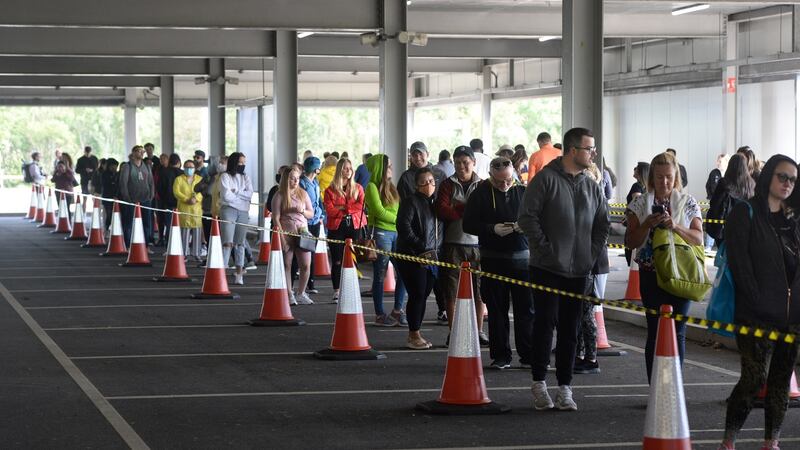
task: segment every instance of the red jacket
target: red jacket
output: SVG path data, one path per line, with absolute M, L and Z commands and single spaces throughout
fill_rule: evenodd
M 323 202 L 327 218 L 326 226 L 328 230 L 337 230 L 345 216 L 349 214 L 352 217 L 354 229 L 360 229 L 363 225 L 366 219 L 363 214 L 364 200 L 365 196 L 362 186 L 356 183 L 357 195 L 355 199 L 341 195 L 335 191 L 332 187 L 328 187 L 325 191 Z M 345 210 L 338 209 L 343 206 Z

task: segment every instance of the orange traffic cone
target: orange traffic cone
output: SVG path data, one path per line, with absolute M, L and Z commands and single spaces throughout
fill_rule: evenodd
M 169 234 L 168 247 L 164 270 L 162 276 L 153 278 L 154 281 L 176 281 L 185 282 L 192 281 L 187 272 L 184 257 L 179 220 L 179 214 L 176 209 L 172 214 L 172 220 L 171 229 Z
M 71 229 L 69 218 L 69 212 L 66 201 L 64 193 L 62 191 L 60 198 L 59 206 L 58 211 L 58 221 L 57 226 L 55 230 L 51 231 L 51 233 L 70 233 Z
M 277 231 L 273 231 L 271 251 L 267 272 L 265 289 L 260 317 L 249 322 L 253 326 L 292 326 L 305 325 L 305 321 L 295 319 L 292 315 L 288 297 L 288 289 L 286 283 L 285 271 L 280 238 Z
M 218 221 L 215 217 L 212 221 L 210 238 L 208 244 L 208 251 L 206 267 L 202 289 L 199 293 L 192 294 L 190 298 L 199 299 L 240 299 L 239 295 L 229 291 L 225 272 L 226 268 L 227 262 L 223 262 L 223 254 Z
M 56 226 L 55 205 L 55 200 L 53 196 L 52 189 L 48 189 L 48 194 L 45 212 L 44 218 L 39 226 L 41 228 L 51 228 Z
M 271 250 L 271 212 L 265 208 L 261 233 L 261 237 L 259 245 L 259 254 L 258 259 L 256 262 L 257 265 L 266 265 L 269 261 Z
M 795 372 L 793 372 L 790 380 L 789 389 L 789 407 L 800 407 L 800 393 Z M 754 407 L 760 408 L 764 408 L 764 401 L 767 394 L 767 387 L 768 386 L 764 385 L 758 394 L 756 399 L 754 403 Z
M 111 226 L 111 232 L 108 246 L 106 252 L 100 254 L 100 256 L 116 256 L 127 255 L 128 251 L 125 245 L 121 221 L 121 215 L 119 207 L 119 203 L 115 202 L 113 208 Z
M 594 305 L 594 313 L 597 331 L 596 347 L 598 356 L 622 356 L 627 355 L 627 351 L 623 350 L 613 349 L 613 348 L 608 341 L 607 333 L 605 325 L 602 305 Z
M 69 236 L 64 239 L 66 240 L 81 240 L 87 238 L 86 231 L 83 220 L 84 217 L 83 208 L 80 200 L 75 200 L 75 209 L 73 215 L 73 219 L 71 227 L 71 232 Z
M 366 334 L 357 272 L 354 262 L 352 243 L 352 239 L 346 239 L 344 256 L 342 266 L 340 289 L 340 297 L 338 303 L 333 335 L 329 348 L 315 352 L 314 356 L 320 359 L 329 360 L 371 360 L 384 359 L 385 355 L 372 349 L 370 345 Z
M 38 222 L 40 223 L 44 221 L 45 215 L 45 207 L 44 186 L 38 185 L 37 188 L 38 193 L 37 194 L 37 207 L 36 214 L 32 222 Z
M 624 299 L 631 301 L 641 301 L 640 287 L 639 268 L 638 264 L 635 260 L 636 256 L 636 248 L 632 252 L 628 283 Z
M 450 343 L 444 381 L 438 400 L 416 404 L 416 409 L 427 413 L 438 414 L 498 414 L 510 411 L 509 407 L 495 403 L 490 400 L 486 389 L 482 366 L 472 286 L 472 274 L 467 270 L 470 262 L 462 262 Z
M 320 233 L 313 258 L 314 276 L 319 277 L 331 275 L 330 265 L 328 257 L 328 250 L 325 239 L 326 237 L 324 226 L 320 226 Z
M 152 267 L 149 257 L 147 246 L 145 241 L 141 209 L 140 205 L 137 203 L 134 210 L 134 215 L 132 232 L 131 237 L 131 244 L 129 249 L 127 262 L 120 264 L 123 267 Z M 148 209 L 147 214 L 151 213 Z
M 662 305 L 660 311 L 662 315 L 659 320 L 650 387 L 650 394 L 648 402 L 645 424 L 643 444 L 643 450 L 691 450 L 691 445 L 689 427 L 684 395 L 682 375 L 679 357 L 674 320 L 670 317 L 664 316 L 672 313 L 672 307 L 668 305 Z
M 393 264 L 389 260 L 384 280 L 384 286 L 383 288 L 385 293 L 391 293 L 395 292 L 396 282 L 394 269 Z
M 31 220 L 35 218 L 36 214 L 37 205 L 38 197 L 37 189 L 36 185 L 32 184 L 31 189 L 31 193 L 29 210 L 27 214 L 24 218 L 25 219 Z
M 90 234 L 88 240 L 82 247 L 90 248 L 101 247 L 105 246 L 105 240 L 103 232 L 101 228 L 101 221 L 99 215 L 100 208 L 99 205 L 100 200 L 95 197 L 92 215 Z

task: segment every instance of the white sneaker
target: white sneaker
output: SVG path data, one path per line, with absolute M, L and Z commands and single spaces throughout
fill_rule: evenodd
M 258 269 L 255 263 L 256 262 L 251 261 L 245 265 L 244 270 L 249 271 Z
M 332 300 L 332 303 L 337 304 L 338 304 L 339 300 L 340 294 L 339 292 L 334 292 Z
M 243 279 L 243 275 L 241 274 L 235 274 L 234 277 L 234 284 L 239 285 L 244 285 Z
M 545 381 L 534 381 L 531 388 L 534 400 L 534 408 L 537 410 L 543 410 L 552 409 L 554 406 L 552 399 L 547 391 L 547 387 Z
M 307 293 L 304 292 L 298 296 L 297 297 L 297 304 L 302 305 L 309 305 L 314 304 L 313 300 L 309 297 Z
M 289 290 L 288 292 L 289 298 L 289 302 L 291 306 L 295 306 L 299 304 L 298 303 L 296 299 L 296 297 L 293 291 Z
M 572 393 L 571 389 L 569 385 L 560 385 L 558 393 L 556 397 L 555 403 L 555 407 L 560 410 L 565 411 L 577 411 L 577 406 L 572 397 Z

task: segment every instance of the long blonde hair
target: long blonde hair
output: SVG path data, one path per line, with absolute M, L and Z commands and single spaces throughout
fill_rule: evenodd
M 281 209 L 287 209 L 291 208 L 291 196 L 297 192 L 297 190 L 301 189 L 299 185 L 295 188 L 293 192 L 289 192 L 289 177 L 292 172 L 296 172 L 298 175 L 298 179 L 300 176 L 300 171 L 293 165 L 288 167 L 287 167 L 281 172 L 281 176 L 278 193 L 281 195 Z
M 358 190 L 353 179 L 354 174 L 352 164 L 350 160 L 346 158 L 343 158 L 338 161 L 333 179 L 330 185 L 330 188 L 339 195 L 350 198 L 357 201 Z M 351 165 L 351 176 L 349 180 L 345 180 L 343 176 L 343 169 L 346 164 Z
M 381 200 L 385 204 L 395 204 L 400 202 L 399 193 L 391 178 L 387 176 L 389 161 L 388 155 L 382 155 L 383 170 L 381 182 L 378 188 Z

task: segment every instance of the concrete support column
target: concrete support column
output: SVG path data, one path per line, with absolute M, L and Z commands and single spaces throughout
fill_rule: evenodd
M 563 36 L 562 51 L 563 55 L 562 126 L 564 132 L 575 127 L 582 127 L 592 129 L 598 153 L 601 157 L 602 147 L 603 67 L 603 2 L 594 0 L 563 0 L 562 5 L 562 22 Z
M 416 141 L 414 129 L 414 123 L 415 107 L 411 106 L 407 106 L 407 133 L 406 142 L 410 143 Z M 413 79 L 409 78 L 407 82 L 407 89 L 408 101 L 411 102 L 416 97 L 417 85 L 420 81 L 417 79 Z
M 222 107 L 225 103 L 225 85 L 224 81 L 225 73 L 225 68 L 224 59 L 220 58 L 210 58 L 208 61 L 208 106 L 209 128 L 208 152 L 209 156 L 222 156 L 225 152 L 225 111 Z
M 484 152 L 489 155 L 493 155 L 494 151 L 492 140 L 492 131 L 491 120 L 492 114 L 491 110 L 492 104 L 492 96 L 491 92 L 492 84 L 492 67 L 484 64 L 482 74 L 481 107 L 481 136 L 484 146 Z
M 125 149 L 126 155 L 129 153 L 133 146 L 137 144 L 137 126 L 136 122 L 137 106 L 137 89 L 133 88 L 125 89 L 124 112 L 124 133 Z
M 265 155 L 264 134 L 264 106 L 260 104 L 257 108 L 257 137 L 258 141 L 257 146 L 258 161 L 257 176 L 257 180 L 259 188 L 258 196 L 259 210 L 259 217 L 263 218 L 264 212 L 264 205 L 267 199 L 269 179 L 268 175 L 273 166 L 274 157 L 270 159 L 270 155 Z M 264 224 L 262 219 L 259 219 L 259 223 L 262 227 Z
M 725 152 L 731 153 L 736 151 L 738 144 L 738 120 L 737 116 L 738 94 L 738 66 L 732 65 L 724 68 L 722 84 L 724 98 L 723 103 L 724 113 L 723 117 L 725 142 Z M 731 60 L 737 59 L 738 47 L 737 39 L 738 31 L 738 22 L 727 22 L 725 27 L 726 33 L 726 49 L 725 60 Z M 734 79 L 735 92 L 730 92 L 728 88 L 729 79 Z
M 276 139 L 275 152 L 275 167 L 291 164 L 297 161 L 298 134 L 297 130 L 298 104 L 297 84 L 298 80 L 297 65 L 297 31 L 278 30 L 276 34 L 276 52 L 274 78 L 275 134 Z
M 161 119 L 161 152 L 168 154 L 174 153 L 174 78 L 171 76 L 162 76 L 160 83 L 160 96 L 159 100 Z
M 633 63 L 633 59 L 632 38 L 626 38 L 625 41 L 624 49 L 626 65 L 626 69 L 625 72 L 628 73 L 632 72 Z
M 407 73 L 407 45 L 399 42 L 396 37 L 391 37 L 380 42 L 379 49 L 379 71 L 380 148 L 383 153 L 387 154 L 392 162 L 396 180 L 407 167 L 407 157 L 406 153 L 407 145 L 407 89 L 406 85 Z M 381 8 L 381 21 L 383 32 L 386 36 L 396 36 L 399 32 L 407 30 L 407 12 L 405 0 L 379 0 Z

